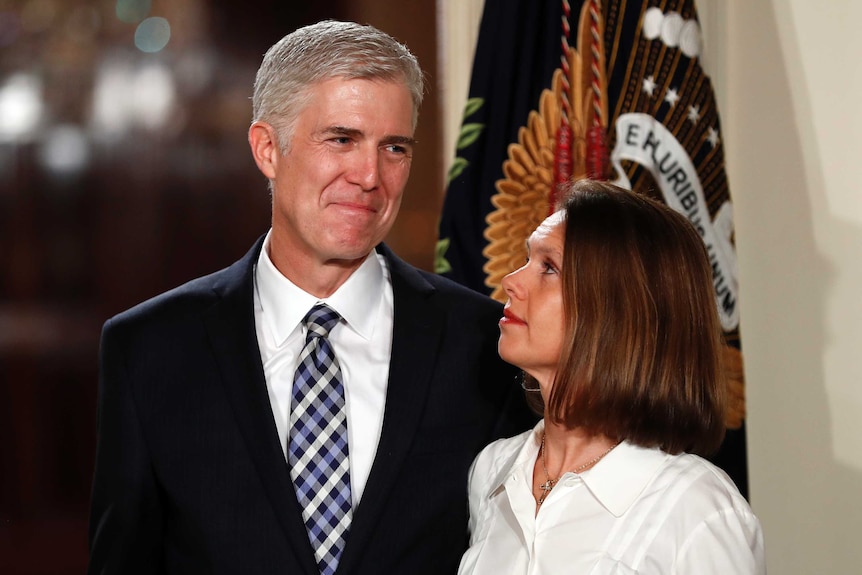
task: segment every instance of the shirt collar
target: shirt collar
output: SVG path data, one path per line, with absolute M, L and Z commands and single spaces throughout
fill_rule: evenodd
M 624 441 L 605 456 L 592 468 L 581 473 L 580 477 L 596 499 L 614 516 L 619 517 L 625 513 L 643 491 L 665 461 L 671 456 L 656 448 L 644 448 Z M 508 477 L 519 469 L 523 469 L 529 482 L 532 478 L 532 469 L 538 456 L 545 425 L 541 419 L 528 436 L 521 448 L 499 467 L 499 472 L 490 485 L 489 498 L 503 488 Z
M 385 280 L 383 266 L 375 252 L 371 252 L 358 269 L 329 297 L 322 300 L 302 290 L 278 271 L 268 254 L 271 234 L 271 229 L 265 239 L 258 259 L 256 271 L 257 287 L 265 324 L 276 345 L 282 345 L 297 327 L 307 313 L 318 301 L 322 301 L 339 313 L 346 322 L 363 338 L 370 339 L 373 333 L 380 301 L 382 297 Z
M 544 431 L 544 420 L 540 420 L 529 434 L 520 449 L 516 451 L 505 461 L 498 467 L 499 471 L 494 479 L 490 484 L 490 489 L 487 497 L 492 496 L 504 487 L 508 477 L 515 473 L 519 469 L 523 469 L 528 481 L 531 481 L 532 475 L 532 469 L 538 455 L 541 442 L 542 435 Z
M 624 441 L 615 448 L 593 467 L 579 475 L 587 487 L 601 504 L 616 517 L 622 516 L 641 494 L 666 460 L 672 456 L 656 448 L 644 448 Z

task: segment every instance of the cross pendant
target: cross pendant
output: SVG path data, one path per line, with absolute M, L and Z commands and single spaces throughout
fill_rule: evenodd
M 542 504 L 549 494 L 553 488 L 554 480 L 549 479 L 538 487 L 543 491 L 543 494 L 539 497 L 538 504 Z

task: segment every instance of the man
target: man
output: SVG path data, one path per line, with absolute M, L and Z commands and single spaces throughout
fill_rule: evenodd
M 493 438 L 519 432 L 531 424 L 511 369 L 495 353 L 501 307 L 487 298 L 405 264 L 381 243 L 397 214 L 410 169 L 417 112 L 423 93 L 422 74 L 412 53 L 374 27 L 328 21 L 297 30 L 268 50 L 256 78 L 249 141 L 257 166 L 268 179 L 272 195 L 272 228 L 242 259 L 226 269 L 170 291 L 109 320 L 103 329 L 99 402 L 99 436 L 90 528 L 91 573 L 277 573 L 426 574 L 454 573 L 467 541 L 466 473 L 476 453 Z

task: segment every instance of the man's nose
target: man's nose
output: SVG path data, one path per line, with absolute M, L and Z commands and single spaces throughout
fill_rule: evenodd
M 351 182 L 357 184 L 365 191 L 371 191 L 377 188 L 380 183 L 380 152 L 375 148 L 357 150 L 353 159 L 353 164 L 348 175 Z

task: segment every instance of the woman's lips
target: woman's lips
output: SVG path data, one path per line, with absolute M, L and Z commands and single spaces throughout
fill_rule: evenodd
M 513 313 L 508 308 L 504 308 L 503 317 L 500 321 L 500 325 L 526 325 L 525 321 Z

